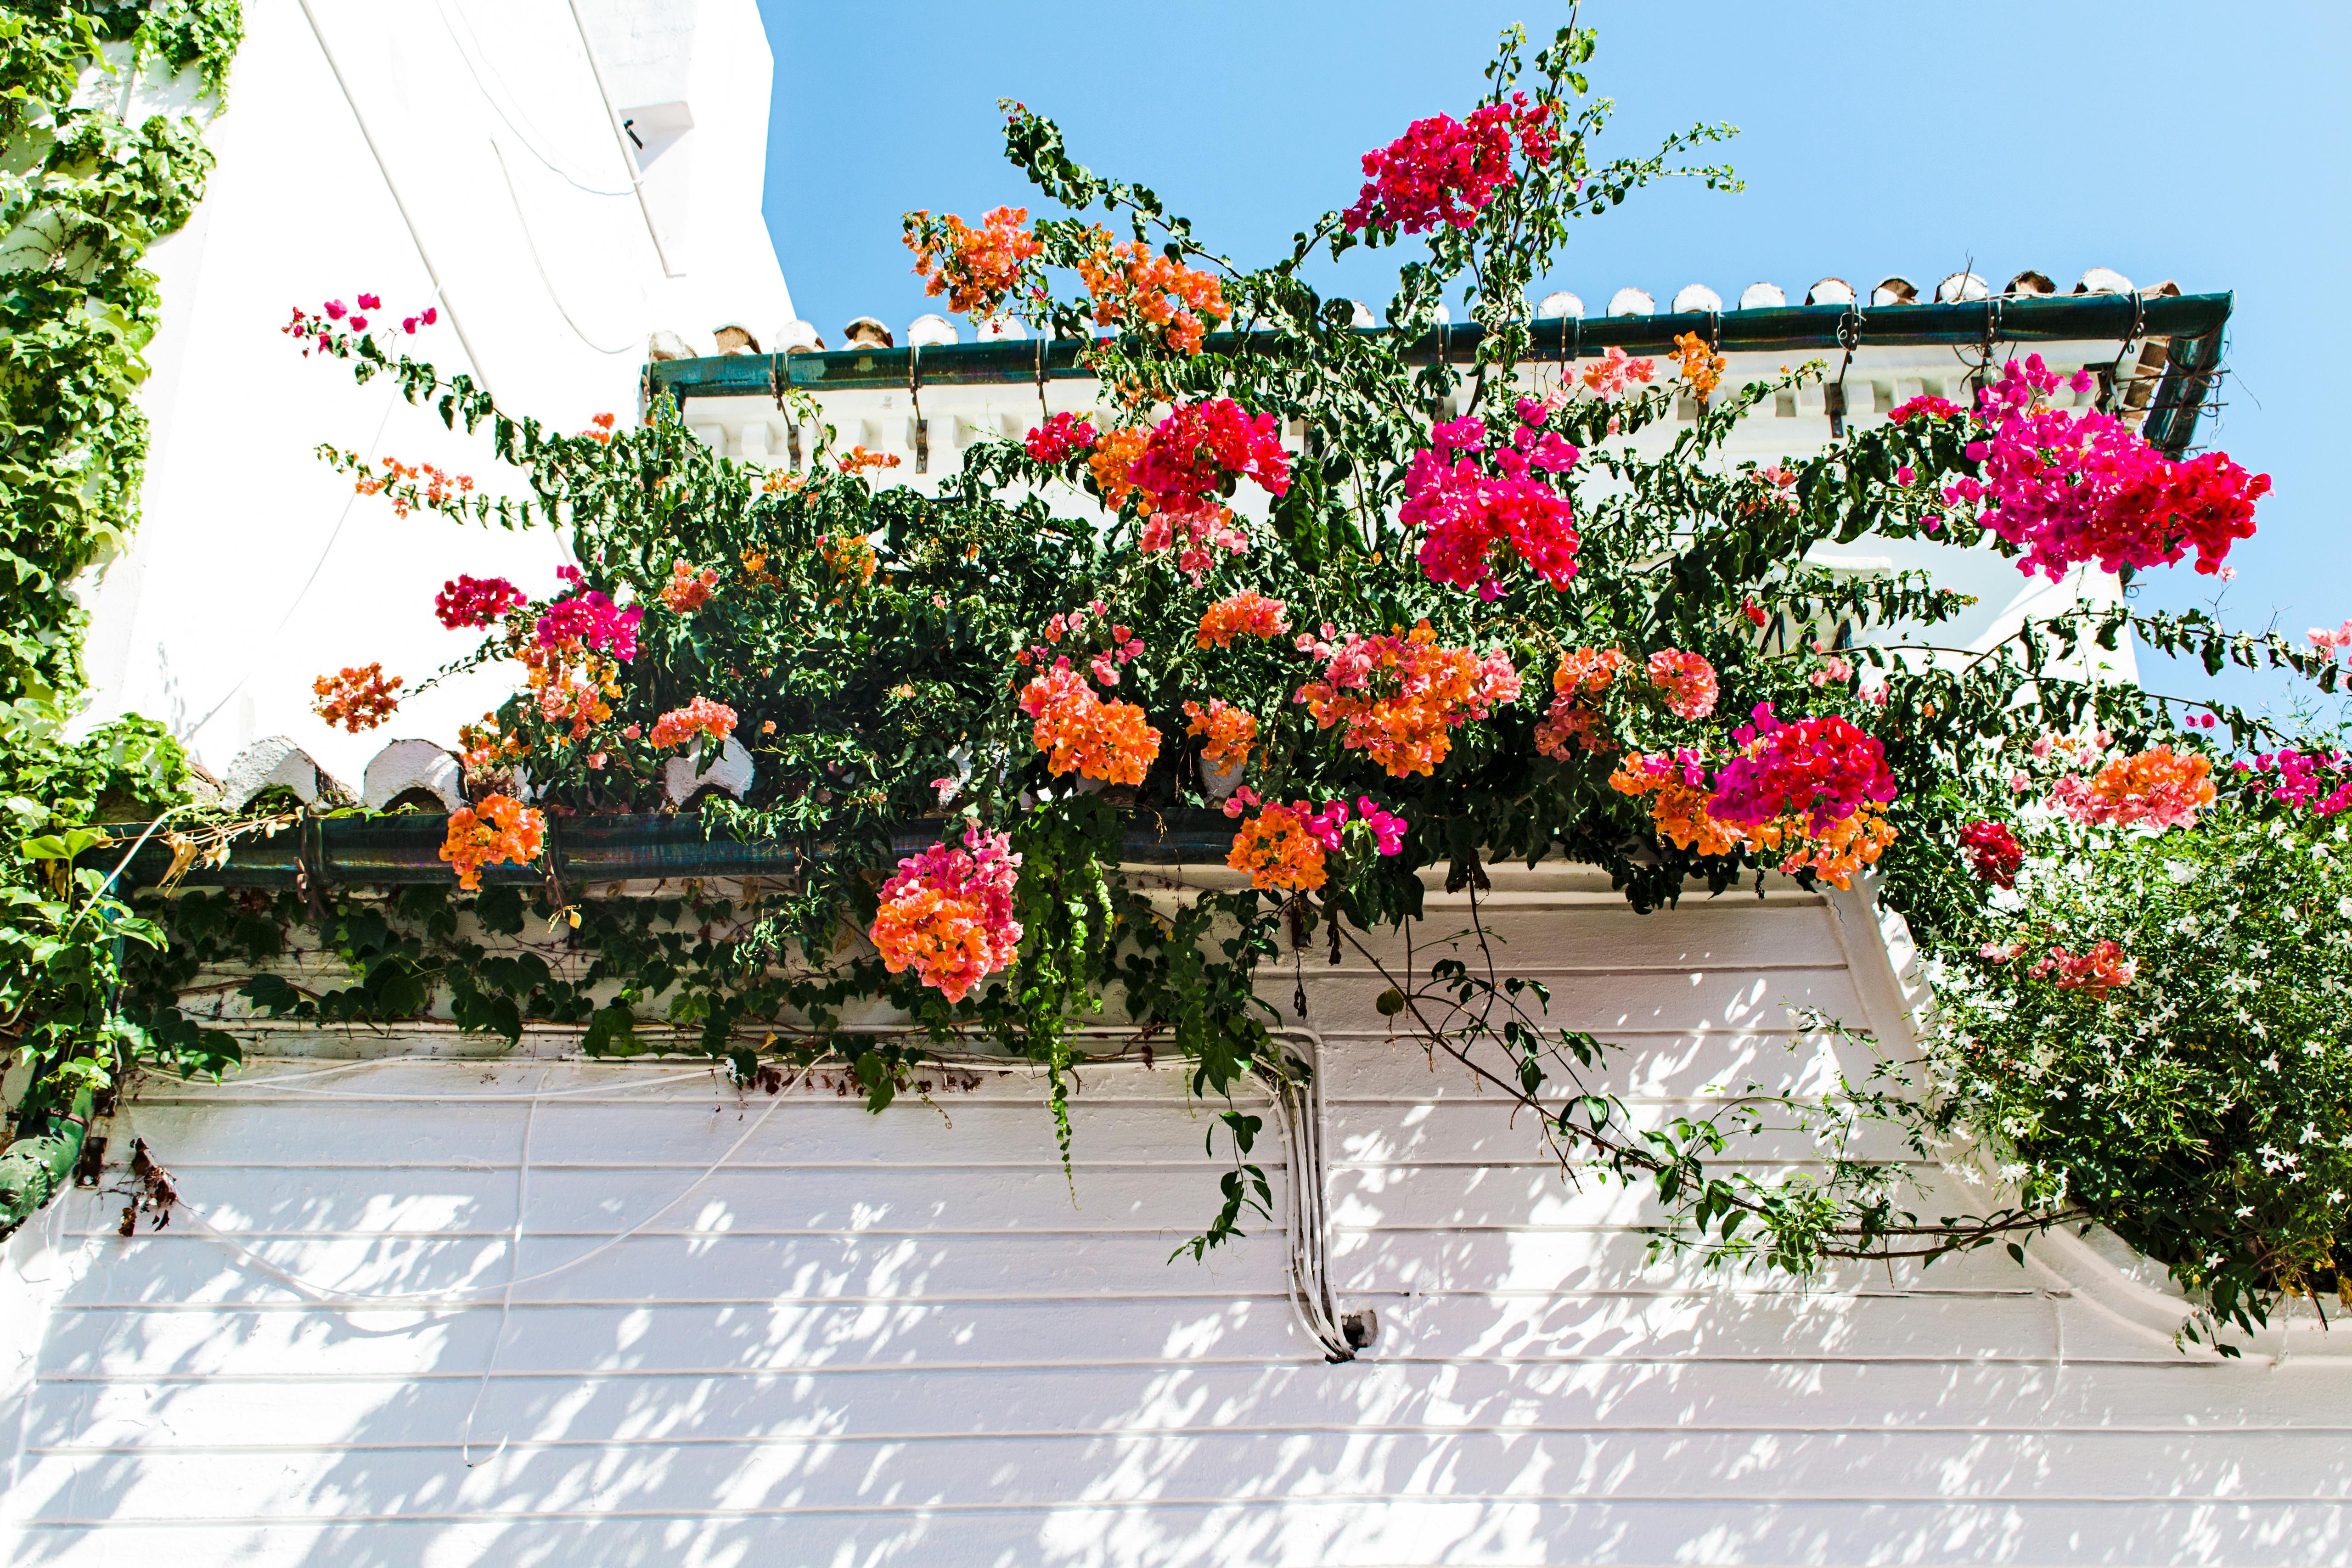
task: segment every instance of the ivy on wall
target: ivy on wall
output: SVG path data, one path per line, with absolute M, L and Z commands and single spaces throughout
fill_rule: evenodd
M 87 697 L 81 654 L 86 613 L 71 591 L 77 576 L 121 551 L 136 519 L 149 429 L 135 399 L 161 316 L 157 279 L 142 265 L 149 246 L 184 225 L 200 199 L 212 161 L 202 143 L 203 122 L 224 103 L 227 72 L 244 30 L 238 0 L 53 0 L 0 7 L 0 806 L 19 845 L 0 873 L 0 1033 L 13 1062 L 35 1069 L 0 1175 L 0 1235 L 39 1207 L 71 1166 L 93 1098 L 104 1094 L 119 1053 L 170 1056 L 207 1043 L 173 1009 L 157 1033 L 113 1005 L 125 943 L 158 943 L 160 935 L 113 896 L 106 873 L 72 864 L 99 837 L 82 825 L 109 817 L 152 818 L 190 800 L 190 768 L 179 747 L 152 721 L 130 716 L 68 742 L 65 729 Z M 186 89 L 184 109 L 133 118 L 140 84 L 162 74 Z

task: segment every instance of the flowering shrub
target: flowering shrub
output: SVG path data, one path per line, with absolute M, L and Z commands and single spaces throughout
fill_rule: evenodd
M 1507 656 L 1498 652 L 1483 654 L 1439 644 L 1428 622 L 1423 621 L 1409 633 L 1367 637 L 1352 632 L 1337 647 L 1301 636 L 1323 665 L 1322 677 L 1302 685 L 1294 699 L 1307 706 L 1318 728 L 1340 727 L 1342 747 L 1365 750 L 1393 777 L 1432 773 L 1451 751 L 1451 730 L 1517 699 L 1522 685 Z
M 880 909 L 867 934 L 891 974 L 913 969 L 921 982 L 940 991 L 950 1002 L 961 1001 L 980 981 L 1012 966 L 1024 930 L 1013 916 L 1013 898 L 1023 857 L 1012 850 L 1008 834 L 982 832 L 977 826 L 966 828 L 961 849 L 940 843 L 898 862 L 898 872 L 881 890 Z
M 1910 1176 L 1842 1159 L 1794 1185 L 1713 1163 L 1729 1133 L 1705 1118 L 1635 1129 L 1591 1084 L 1609 1048 L 1544 1019 L 1492 949 L 1434 977 L 1392 973 L 1381 1014 L 1521 1103 L 1566 1149 L 1675 1194 L 1665 1241 L 1809 1269 L 1828 1259 L 1928 1255 L 2032 1234 L 2103 1181 L 2091 1135 L 2129 1096 L 2089 1095 L 2091 1040 L 2119 1009 L 2175 1008 L 2187 947 L 2131 921 L 2053 914 L 2057 879 L 2166 841 L 2274 821 L 2320 844 L 2351 784 L 2332 736 L 2291 735 L 2230 709 L 2243 773 L 2166 700 L 2084 670 L 2085 651 L 2137 636 L 2160 651 L 2339 673 L 2334 632 L 2316 652 L 2113 602 L 2031 612 L 1999 642 L 1951 656 L 1968 600 L 1914 577 L 1852 579 L 1821 570 L 1817 547 L 1982 519 L 1994 549 L 2038 571 L 2085 559 L 2214 561 L 2248 527 L 2261 484 L 2221 457 L 2177 463 L 2105 417 L 2061 408 L 2038 361 L 2011 367 L 1972 413 L 1927 398 L 1818 450 L 1763 461 L 1748 413 L 1820 383 L 1811 363 L 1726 392 L 1721 356 L 1686 334 L 1666 364 L 1622 352 L 1562 361 L 1526 304 L 1573 214 L 1601 211 L 1673 168 L 1666 158 L 1593 161 L 1573 31 L 1523 66 L 1507 44 L 1487 101 L 1418 124 L 1374 159 L 1356 208 L 1255 269 L 1212 252 L 1148 190 L 1078 164 L 1050 121 L 1014 105 L 1006 145 L 1062 217 L 1000 209 L 978 228 L 916 214 L 908 232 L 932 286 L 974 311 L 1007 308 L 1068 341 L 1103 389 L 1101 413 L 967 446 L 960 474 L 906 486 L 881 455 L 839 450 L 814 403 L 782 388 L 816 446 L 797 473 L 758 475 L 706 449 L 659 397 L 642 423 L 555 435 L 398 352 L 397 334 L 331 329 L 323 350 L 476 427 L 492 419 L 528 478 L 493 497 L 417 480 L 414 505 L 471 521 L 560 528 L 579 567 L 545 607 L 457 596 L 486 633 L 467 667 L 510 661 L 520 689 L 463 740 L 473 789 L 527 775 L 552 810 L 657 810 L 667 749 L 723 733 L 761 737 L 746 797 L 709 803 L 711 831 L 796 848 L 799 873 L 739 911 L 691 892 L 685 949 L 590 900 L 577 940 L 635 1003 L 659 998 L 747 1072 L 761 1053 L 846 1061 L 877 1107 L 932 1050 L 982 1036 L 1064 1078 L 1077 1023 L 1102 1013 L 1181 1053 L 1207 1093 L 1285 1068 L 1261 1007 L 1276 955 L 1410 919 L 1433 871 L 1475 894 L 1489 862 L 1550 856 L 1601 868 L 1641 910 L 1777 872 L 1809 886 L 1848 885 L 1866 868 L 1947 966 L 2019 990 L 2011 1058 L 1978 1089 L 1924 1082 L 1895 1116 L 1955 1116 L 1939 1145 L 2039 1137 L 2034 1114 L 2080 1128 L 2005 1176 L 2000 1219 L 1914 1218 L 1889 1197 Z M 1245 889 L 1141 889 L 1123 878 L 1124 839 L 1216 802 L 1223 800 Z M 1309 282 L 1348 248 L 1425 235 L 1375 333 Z M 2205 1207 L 2150 1244 L 2169 1260 L 2234 1254 L 2234 1209 Z M 1249 1201 L 1248 1120 L 1235 1109 L 1228 1200 L 1198 1245 L 1232 1234 Z M 952 808 L 962 824 L 884 883 L 892 835 Z M 558 1006 L 529 989 L 464 1015 L 511 1032 Z M 879 997 L 917 1025 L 883 1041 L 839 1020 Z M 1459 298 L 1479 330 L 1423 351 L 1439 298 Z M 2321 948 L 2352 915 L 2280 889 Z M 1160 766 L 1161 736 L 1181 724 L 1206 768 Z M 1544 711 L 1517 712 L 1522 668 L 1552 672 Z M 2022 1041 L 2063 1037 L 2067 1066 L 2048 1075 Z M 1245 482 L 1272 498 L 1261 526 L 1231 510 Z M 632 1014 L 618 1001 L 595 1011 L 594 1051 Z M 2266 1118 L 2300 1092 L 2248 1078 Z M 1246 341 L 1208 343 L 1229 306 L 1251 329 Z M 2245 1289 L 2282 1289 L 2276 1246 Z M 1116 516 L 1066 515 L 1071 485 Z M 1490 938 L 1473 898 L 1465 943 Z M 381 469 L 331 451 L 346 476 Z
M 461 888 L 477 891 L 480 886 L 480 873 L 486 866 L 502 863 L 528 863 L 537 859 L 543 846 L 544 819 L 539 811 L 502 794 L 492 794 L 451 814 L 438 858 L 453 866 Z
M 385 722 L 398 707 L 397 692 L 404 683 L 401 676 L 385 677 L 380 661 L 362 666 L 347 666 L 333 675 L 320 675 L 315 679 L 313 710 L 331 726 L 340 725 L 352 734 L 373 728 Z

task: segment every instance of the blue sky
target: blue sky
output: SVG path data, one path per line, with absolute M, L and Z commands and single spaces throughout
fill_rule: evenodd
M 1727 298 L 1759 277 L 1801 291 L 1823 273 L 1863 282 L 1897 272 L 1926 284 L 1967 264 L 1997 284 L 2030 266 L 2069 286 L 2090 265 L 2112 266 L 2137 282 L 2237 293 L 2223 411 L 2200 434 L 2274 481 L 2221 605 L 2238 625 L 2302 631 L 2352 617 L 2345 506 L 2323 469 L 2352 413 L 2352 213 L 2343 84 L 2352 66 L 2352 5 L 2274 0 L 2231 9 L 2151 0 L 2118 5 L 1598 0 L 1581 16 L 1601 31 L 1591 82 L 1620 107 L 1602 152 L 1634 152 L 1692 120 L 1729 120 L 1742 131 L 1722 154 L 1748 182 L 1738 195 L 1669 185 L 1583 226 L 1553 281 L 1598 307 L 1627 283 L 1664 298 L 1685 282 L 1706 282 Z M 1028 201 L 1028 187 L 1001 157 L 996 99 L 1013 97 L 1058 120 L 1081 162 L 1150 184 L 1214 246 L 1245 263 L 1267 256 L 1307 221 L 1353 198 L 1360 156 L 1425 114 L 1467 109 L 1498 30 L 1515 21 L 1547 37 L 1567 10 L 1516 2 L 1072 5 L 1005 0 L 983 8 L 903 1 L 885 11 L 805 0 L 760 0 L 779 65 L 764 208 L 799 311 L 837 342 L 840 324 L 861 313 L 902 325 L 929 308 L 898 237 L 904 209 L 963 212 Z M 2169 609 L 2210 603 L 2217 584 L 2176 567 L 2146 578 L 2139 602 Z M 2148 685 L 2183 693 L 2213 691 L 2202 673 L 2147 670 Z M 2242 701 L 2281 698 L 2283 685 L 2225 677 L 2221 689 Z M 1351 271 L 1328 284 L 1384 298 L 1378 278 Z

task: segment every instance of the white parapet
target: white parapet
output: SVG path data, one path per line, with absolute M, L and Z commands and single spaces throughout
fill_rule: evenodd
M 673 805 L 683 806 L 706 788 L 715 787 L 740 800 L 747 794 L 754 776 L 754 760 L 746 747 L 730 736 L 724 741 L 717 758 L 702 767 L 703 753 L 699 748 L 687 756 L 669 758 L 664 768 L 665 791 Z
M 268 789 L 285 788 L 308 806 L 352 804 L 353 797 L 349 788 L 320 768 L 311 756 L 286 737 L 276 736 L 257 740 L 237 754 L 226 772 L 222 786 L 223 801 L 233 810 L 240 809 Z
M 422 789 L 435 796 L 452 812 L 465 805 L 462 769 L 457 758 L 446 748 L 428 740 L 410 738 L 391 742 L 367 764 L 362 779 L 361 801 L 372 810 L 384 810 L 401 795 Z

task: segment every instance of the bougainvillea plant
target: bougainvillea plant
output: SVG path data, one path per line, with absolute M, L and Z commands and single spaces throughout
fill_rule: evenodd
M 2051 904 L 2053 835 L 2095 834 L 2121 887 L 2146 842 L 2194 841 L 2166 862 L 2227 865 L 2246 816 L 2333 800 L 2342 754 L 2229 709 L 2225 737 L 2176 703 L 2100 674 L 2118 640 L 2298 670 L 2334 688 L 2334 653 L 2119 606 L 2070 608 L 1958 658 L 1935 640 L 1969 601 L 1916 575 L 1845 579 L 1807 563 L 1809 549 L 1873 532 L 1992 549 L 2031 571 L 2224 562 L 2268 483 L 2218 456 L 2169 459 L 2106 412 L 2056 407 L 2057 378 L 2031 356 L 2003 366 L 1969 402 L 1925 397 L 1819 451 L 1761 466 L 1725 455 L 1739 422 L 1822 372 L 1808 364 L 1740 385 L 1696 336 L 1667 360 L 1536 354 L 1526 298 L 1585 218 L 1672 174 L 1731 186 L 1727 171 L 1676 162 L 1727 132 L 1702 126 L 1637 159 L 1595 156 L 1607 110 L 1581 76 L 1593 38 L 1570 28 L 1533 55 L 1507 35 L 1479 103 L 1409 125 L 1282 255 L 1250 267 L 1213 251 L 1148 191 L 1076 164 L 1051 120 L 1009 104 L 1006 149 L 1050 213 L 908 219 L 918 267 L 953 307 L 1082 340 L 1102 404 L 967 450 L 961 470 L 925 495 L 861 448 L 781 474 L 713 455 L 666 405 L 565 436 L 411 357 L 401 320 L 304 311 L 300 344 L 481 433 L 528 483 L 508 489 L 393 471 L 399 503 L 478 522 L 560 528 L 579 566 L 539 585 L 456 576 L 426 614 L 480 639 L 452 668 L 512 664 L 516 695 L 459 737 L 474 806 L 445 852 L 462 870 L 523 862 L 566 816 L 665 809 L 667 763 L 738 746 L 757 764 L 748 795 L 696 802 L 711 830 L 795 847 L 803 871 L 785 884 L 648 902 L 486 882 L 462 926 L 432 888 L 402 892 L 368 921 L 330 897 L 323 919 L 364 978 L 348 991 L 305 997 L 265 977 L 247 996 L 300 1017 L 391 1017 L 426 1009 L 511 1037 L 530 1019 L 586 1023 L 590 1051 L 636 1051 L 657 1017 L 751 1072 L 761 1051 L 841 1058 L 880 1106 L 926 1052 L 988 1045 L 1047 1065 L 1066 1155 L 1062 1078 L 1089 1028 L 1181 1055 L 1204 1095 L 1302 1069 L 1280 1046 L 1272 966 L 1318 940 L 1388 963 L 1370 934 L 1422 915 L 1425 871 L 1476 894 L 1491 862 L 1559 856 L 1604 868 L 1640 910 L 1782 873 L 1808 886 L 1874 877 L 1938 956 L 2025 944 L 1997 974 L 2014 1032 L 2168 1005 L 2191 957 L 2117 905 Z M 2009 1201 L 1985 1218 L 1919 1218 L 1859 1164 L 1824 1186 L 1725 1174 L 1732 1124 L 1640 1128 L 1591 1081 L 1608 1047 L 1544 1019 L 1540 985 L 1449 958 L 1426 974 L 1392 973 L 1379 1010 L 1527 1108 L 1566 1158 L 1656 1184 L 1690 1245 L 1791 1267 L 2019 1242 L 2059 1221 L 2108 1221 L 2239 1320 L 2326 1277 L 2336 1208 L 2164 1205 L 2143 1172 L 2075 1173 L 2104 1110 L 2077 1099 L 2047 1141 L 2015 1130 L 2025 1057 L 1986 1044 L 1963 1092 L 1940 1035 L 1910 1093 L 1858 1086 L 1840 1105 L 1993 1147 Z M 1232 828 L 1232 886 L 1170 902 L 1121 877 L 1123 834 L 1139 816 L 1217 807 Z M 149 998 L 235 944 L 266 947 L 266 918 L 191 894 Z M 1318 258 L 1410 245 L 1381 334 L 1306 281 Z M 465 930 L 520 931 L 529 898 L 585 963 L 488 958 Z M 1225 1113 L 1236 1168 L 1198 1249 L 1234 1233 L 1265 1188 L 1248 1163 L 1253 1119 Z M 1409 359 L 1451 300 L 1482 330 L 1454 361 Z M 2305 1059 L 2334 1092 L 2352 1087 L 2341 1042 Z M 1861 629 L 1853 647 L 1772 632 L 1843 622 Z M 387 470 L 324 448 L 357 486 L 385 486 Z M 2347 916 L 2305 899 L 2295 917 L 2333 934 Z M 879 1000 L 905 1029 L 845 1025 Z M 2273 1092 L 2246 1076 L 2233 1106 Z

